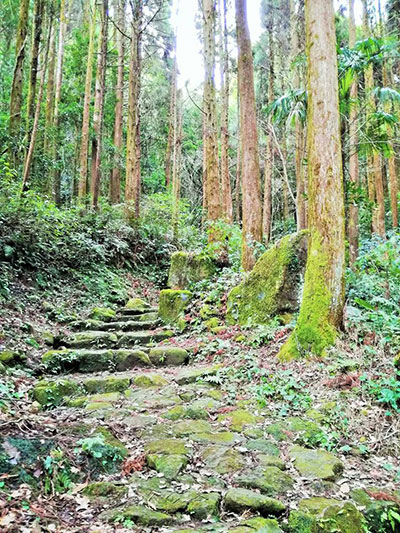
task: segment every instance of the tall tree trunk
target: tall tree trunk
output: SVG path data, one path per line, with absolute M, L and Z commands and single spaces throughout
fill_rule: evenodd
M 274 143 L 271 132 L 268 130 L 266 138 L 266 152 L 265 157 L 264 180 L 263 220 L 263 237 L 265 245 L 268 245 L 270 239 L 272 220 L 272 178 L 274 163 Z M 275 100 L 274 82 L 275 76 L 274 35 L 274 9 L 271 9 L 269 20 L 268 34 L 269 44 L 269 61 L 268 84 L 268 104 L 271 104 Z
M 205 185 L 205 202 L 207 219 L 211 226 L 209 232 L 209 241 L 218 240 L 218 232 L 213 231 L 212 223 L 221 218 L 222 212 L 222 206 L 221 191 L 219 175 L 218 154 L 216 101 L 214 76 L 215 66 L 215 18 L 216 12 L 215 0 L 203 0 L 203 35 L 205 78 L 204 82 L 203 135 L 204 142 L 203 163 L 203 178 Z
M 256 109 L 255 101 L 253 61 L 251 43 L 247 20 L 247 0 L 236 0 L 236 18 L 238 49 L 238 84 L 240 96 L 240 130 L 242 150 L 242 203 L 243 207 L 242 266 L 246 271 L 251 270 L 255 263 L 254 242 L 262 242 L 262 212 L 259 155 Z
M 31 58 L 31 63 L 28 89 L 27 110 L 27 124 L 26 129 L 27 135 L 29 135 L 30 129 L 30 124 L 35 112 L 35 103 L 37 79 L 39 53 L 42 30 L 42 25 L 44 10 L 44 0 L 35 0 L 34 25 L 32 35 Z
M 295 158 L 296 180 L 296 211 L 297 227 L 299 231 L 307 228 L 306 212 L 305 189 L 305 179 L 303 163 L 304 155 L 304 128 L 300 119 L 296 116 L 295 125 Z M 291 35 L 291 53 L 293 61 L 300 52 L 298 22 L 299 18 L 296 11 L 296 4 L 295 0 L 290 0 L 290 13 Z M 301 84 L 299 67 L 295 65 L 293 76 L 293 85 L 294 89 L 300 89 Z
M 40 83 L 39 91 L 34 116 L 34 120 L 30 137 L 30 142 L 25 161 L 23 174 L 22 193 L 24 193 L 28 188 L 28 182 L 30 175 L 30 171 L 34 152 L 39 122 L 40 113 L 44 90 L 49 51 L 52 32 L 52 16 L 49 22 L 49 26 L 47 44 L 43 63 L 42 76 Z
M 173 163 L 172 181 L 173 197 L 173 207 L 172 224 L 174 241 L 177 242 L 179 237 L 179 212 L 180 190 L 180 174 L 181 160 L 182 138 L 182 120 L 183 122 L 181 99 L 181 91 L 178 91 L 176 95 L 176 102 L 174 118 L 174 140 Z
M 51 140 L 53 132 L 53 122 L 54 100 L 55 78 L 56 54 L 56 25 L 53 24 L 51 35 L 50 47 L 49 54 L 48 77 L 46 92 L 46 100 L 45 123 L 44 150 L 47 155 L 51 144 Z M 50 179 L 48 184 L 50 187 Z
M 118 55 L 118 59 L 117 80 L 115 89 L 116 101 L 115 108 L 114 131 L 114 148 L 115 152 L 114 159 L 114 166 L 111 172 L 110 185 L 110 200 L 112 204 L 116 204 L 120 202 L 121 189 L 120 184 L 121 179 L 120 160 L 120 154 L 122 146 L 123 124 L 123 108 L 124 86 L 124 72 L 125 50 L 124 37 L 121 32 L 116 29 L 116 39 Z M 125 30 L 125 18 L 126 0 L 115 0 L 115 10 L 117 14 L 118 27 L 123 33 Z
M 223 0 L 223 5 L 221 8 L 221 0 L 219 0 L 220 36 L 221 85 L 221 134 L 221 185 L 223 213 L 224 217 L 228 223 L 232 223 L 233 219 L 233 214 L 232 195 L 229 168 L 229 93 L 230 86 L 229 67 L 228 35 L 227 20 L 227 0 Z
M 373 154 L 367 155 L 367 171 L 368 193 L 369 201 L 373 204 L 372 223 L 372 232 L 382 237 L 385 237 L 385 218 L 384 195 L 382 168 L 382 161 L 381 154 L 374 149 Z M 365 86 L 367 102 L 367 113 L 370 115 L 376 111 L 376 105 L 375 98 L 373 93 L 374 89 L 374 77 L 373 66 L 371 63 L 365 71 Z M 368 0 L 363 0 L 363 23 L 364 37 L 367 38 L 371 35 L 368 15 Z
M 101 12 L 101 33 L 99 43 L 99 49 L 97 65 L 96 78 L 95 98 L 93 118 L 92 156 L 91 177 L 91 199 L 92 207 L 96 209 L 98 204 L 98 200 L 100 192 L 101 170 L 102 133 L 104 110 L 105 87 L 106 75 L 108 24 L 108 0 L 103 0 Z
M 128 111 L 127 138 L 126 184 L 125 191 L 125 201 L 127 205 L 127 210 L 128 216 L 137 219 L 139 214 L 141 179 L 141 170 L 140 166 L 141 160 L 140 129 L 140 110 L 139 106 L 141 73 L 141 51 L 142 17 L 142 0 L 135 0 L 133 11 L 132 33 L 129 82 Z
M 17 137 L 20 133 L 21 116 L 23 92 L 23 73 L 24 61 L 26 53 L 26 43 L 28 28 L 29 0 L 20 0 L 19 18 L 16 39 L 16 58 L 11 91 L 10 106 L 10 111 L 9 132 L 13 145 L 10 152 L 11 158 L 15 166 L 18 162 L 18 141 Z
M 92 0 L 90 4 L 89 29 L 89 39 L 87 59 L 85 86 L 82 123 L 81 142 L 79 161 L 79 174 L 78 197 L 81 198 L 85 197 L 87 193 L 88 171 L 89 138 L 90 116 L 90 106 L 92 91 L 93 63 L 95 43 L 96 9 L 96 1 Z
M 59 36 L 58 42 L 57 65 L 56 69 L 55 90 L 54 103 L 53 120 L 54 136 L 58 137 L 59 121 L 59 108 L 61 100 L 61 95 L 63 72 L 63 64 L 66 28 L 66 0 L 61 0 L 60 9 Z M 56 204 L 60 206 L 61 200 L 61 170 L 56 166 L 53 175 L 54 199 Z M 53 139 L 53 161 L 57 166 L 58 152 L 58 143 L 56 138 Z
M 358 147 L 358 111 L 356 105 L 358 98 L 358 80 L 356 77 L 352 84 L 350 92 L 350 97 L 352 101 L 349 119 L 349 168 L 350 182 L 352 186 L 351 194 L 354 195 L 359 185 L 359 170 Z M 355 199 L 351 197 L 350 200 L 348 219 L 349 262 L 351 266 L 358 257 L 359 235 L 359 223 L 358 206 Z M 349 0 L 349 47 L 354 48 L 356 41 L 356 30 L 354 10 L 354 4 L 355 0 Z
M 176 50 L 177 44 L 175 35 L 174 40 L 174 45 L 173 49 L 174 55 L 171 78 L 170 99 L 169 120 L 169 124 L 167 144 L 166 154 L 165 161 L 165 183 L 167 188 L 170 184 L 171 176 L 171 157 L 174 145 L 174 137 L 175 133 L 174 129 L 175 123 L 174 119 L 176 112 L 176 104 L 177 82 L 177 65 Z
M 287 360 L 293 357 L 306 355 L 310 353 L 320 355 L 324 354 L 326 348 L 334 343 L 338 328 L 342 327 L 344 301 L 345 236 L 344 225 L 344 202 L 341 148 L 336 42 L 333 0 L 306 0 L 306 27 L 308 74 L 308 143 L 309 217 L 310 239 L 302 302 L 296 328 L 279 353 L 280 360 Z

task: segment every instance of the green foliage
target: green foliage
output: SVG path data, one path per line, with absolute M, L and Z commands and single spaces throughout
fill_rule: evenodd
M 305 389 L 305 383 L 297 379 L 289 369 L 272 375 L 266 376 L 261 376 L 260 380 L 260 384 L 255 387 L 255 393 L 260 405 L 264 407 L 269 404 L 271 400 L 280 402 L 280 415 L 286 415 L 289 410 L 303 410 L 309 408 L 312 401 L 310 396 Z
M 124 458 L 124 454 L 121 448 L 117 446 L 114 446 L 106 441 L 106 439 L 102 433 L 98 433 L 91 437 L 79 440 L 76 444 L 79 448 L 75 448 L 75 452 L 78 456 L 82 454 L 87 456 L 94 467 L 96 468 L 100 467 L 102 471 L 110 472 L 114 471 L 117 464 L 121 462 Z
M 392 410 L 396 412 L 400 412 L 400 372 L 397 372 L 397 374 L 393 376 L 387 376 L 381 375 L 379 379 L 369 380 L 362 376 L 361 379 L 364 383 L 364 388 L 375 397 L 378 402 L 387 406 Z M 388 413 L 390 415 L 390 409 Z
M 69 463 L 61 449 L 54 449 L 45 459 L 43 464 L 44 470 L 44 478 L 43 482 L 44 488 L 44 492 L 47 494 L 61 493 L 67 491 L 71 485 L 75 476 L 72 473 Z

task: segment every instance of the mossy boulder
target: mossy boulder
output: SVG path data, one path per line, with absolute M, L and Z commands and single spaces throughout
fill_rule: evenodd
M 307 443 L 311 441 L 314 441 L 321 435 L 322 431 L 321 427 L 315 422 L 297 417 L 289 417 L 284 420 L 269 425 L 265 428 L 266 432 L 273 436 L 277 441 L 289 441 L 295 438 L 299 442 L 303 442 Z
M 122 392 L 128 389 L 130 385 L 130 378 L 116 377 L 111 376 L 104 378 L 91 378 L 84 381 L 83 385 L 85 389 L 88 393 L 103 393 Z
M 363 507 L 363 514 L 370 531 L 379 531 L 382 526 L 382 515 L 391 509 L 399 513 L 399 501 L 394 494 L 387 490 L 374 487 L 370 487 L 365 489 L 355 489 L 350 492 L 350 495 L 353 501 L 359 506 Z M 382 498 L 382 494 L 387 494 L 387 500 L 379 499 L 377 498 Z M 391 499 L 396 501 L 390 501 Z
M 205 367 L 201 368 L 187 369 L 181 370 L 175 379 L 174 377 L 175 382 L 181 385 L 186 384 L 194 383 L 201 380 L 203 378 L 216 375 L 218 371 L 221 367 L 220 365 L 215 365 L 213 366 Z M 215 399 L 222 399 L 222 392 L 218 391 L 217 393 L 220 397 Z
M 0 375 L 4 375 L 5 374 L 7 369 L 6 368 L 4 364 L 0 362 Z
M 184 441 L 180 439 L 161 439 L 159 440 L 155 440 L 150 442 L 145 445 L 145 452 L 152 454 L 180 455 L 186 455 L 190 454 L 190 449 L 186 446 Z
M 232 430 L 237 431 L 242 431 L 246 425 L 252 425 L 257 424 L 258 418 L 250 412 L 243 409 L 239 409 L 225 414 L 219 415 L 218 420 L 220 422 L 228 422 Z
M 66 379 L 54 381 L 44 380 L 37 383 L 32 392 L 33 398 L 43 406 L 56 406 L 61 404 L 65 398 L 79 394 L 82 390 L 80 384 L 74 381 Z
M 219 446 L 209 446 L 204 449 L 201 454 L 201 458 L 205 464 L 210 470 L 222 475 L 236 472 L 242 469 L 245 465 L 245 460 L 239 451 L 225 446 Z
M 171 257 L 171 262 L 168 279 L 168 286 L 172 289 L 187 289 L 193 283 L 211 278 L 216 273 L 216 266 L 213 260 L 210 258 L 200 254 L 193 254 L 182 251 L 173 253 Z
M 271 496 L 278 494 L 282 494 L 287 492 L 293 488 L 294 482 L 290 476 L 276 467 L 270 466 L 271 467 L 257 468 L 247 472 L 245 472 L 235 479 L 235 481 L 239 486 L 252 489 L 259 489 L 264 495 Z
M 208 412 L 204 409 L 195 407 L 178 405 L 169 410 L 161 416 L 170 420 L 177 420 L 186 418 L 198 420 L 200 419 L 207 420 L 209 416 Z
M 247 442 L 246 446 L 249 450 L 254 451 L 262 452 L 270 456 L 279 456 L 280 451 L 276 444 L 270 440 L 264 439 L 251 439 Z
M 143 300 L 139 298 L 133 298 L 129 299 L 125 306 L 124 310 L 134 313 L 142 313 L 147 311 L 150 309 L 150 305 L 146 302 Z
M 211 432 L 212 428 L 209 422 L 202 420 L 184 420 L 177 423 L 173 426 L 172 430 L 175 435 L 180 437 L 185 436 L 201 433 L 206 433 Z
M 299 505 L 299 510 L 291 512 L 289 518 L 289 530 L 294 533 L 363 533 L 365 530 L 363 516 L 351 502 L 342 502 L 337 500 L 320 497 L 315 497 L 302 500 Z
M 136 524 L 143 526 L 160 526 L 167 525 L 173 522 L 174 519 L 168 514 L 152 510 L 142 505 L 128 505 L 130 506 L 114 509 L 114 510 L 105 512 L 100 514 L 99 518 L 110 522 L 130 520 Z
M 304 448 L 295 444 L 289 451 L 289 455 L 294 462 L 295 467 L 304 478 L 311 479 L 317 479 L 329 481 L 334 481 L 343 470 L 343 463 L 333 454 L 324 450 L 316 450 Z
M 168 385 L 168 381 L 160 375 L 156 374 L 142 374 L 137 376 L 133 380 L 133 384 L 138 387 L 146 388 L 153 387 L 162 387 Z
M 127 490 L 127 486 L 116 485 L 110 482 L 92 482 L 83 489 L 82 493 L 91 500 L 99 501 L 97 502 L 102 503 L 106 503 L 108 499 L 112 499 L 114 501 L 122 498 L 126 494 Z
M 149 467 L 154 469 L 158 472 L 163 474 L 165 478 L 171 480 L 175 480 L 178 476 L 180 472 L 184 469 L 188 461 L 186 456 L 182 455 L 176 455 L 172 454 L 168 455 L 148 454 L 146 459 Z
M 103 322 L 107 322 L 111 321 L 116 317 L 116 313 L 113 309 L 104 307 L 96 307 L 91 310 L 89 317 L 91 319 Z
M 204 433 L 199 433 L 191 436 L 191 439 L 195 441 L 195 442 L 213 444 L 228 445 L 233 444 L 242 440 L 241 436 L 235 433 L 227 431 L 220 431 L 222 432 Z
M 242 325 L 268 323 L 273 316 L 294 312 L 298 310 L 299 306 L 307 255 L 308 239 L 308 231 L 303 231 L 293 235 L 289 235 L 278 241 L 275 245 L 262 255 L 247 278 L 229 293 L 227 305 L 227 318 L 230 323 L 238 323 Z
M 226 509 L 235 512 L 242 512 L 250 510 L 253 511 L 258 511 L 262 516 L 279 515 L 285 511 L 285 505 L 280 501 L 260 494 L 256 492 L 240 488 L 233 488 L 228 490 L 226 494 L 225 493 L 224 504 Z
M 0 353 L 0 363 L 4 366 L 11 366 L 16 364 L 20 362 L 24 359 L 18 352 L 10 350 L 1 350 Z
M 168 289 L 160 291 L 159 308 L 159 316 L 164 323 L 169 324 L 178 324 L 179 320 L 183 318 L 186 309 L 192 298 L 192 292 L 185 290 L 177 290 Z
M 190 501 L 187 507 L 187 512 L 194 518 L 198 520 L 205 520 L 210 517 L 214 517 L 218 516 L 219 510 L 219 505 L 221 497 L 218 493 L 211 492 L 209 493 L 199 494 Z
M 228 530 L 231 533 L 283 533 L 282 529 L 280 528 L 277 520 L 273 519 L 267 519 L 260 517 L 255 517 L 244 521 L 237 527 Z
M 177 366 L 182 365 L 187 362 L 189 357 L 189 353 L 184 349 L 179 347 L 173 346 L 162 345 L 150 349 L 149 358 L 152 364 L 156 366 Z
M 68 347 L 77 349 L 82 348 L 97 347 L 108 348 L 116 346 L 118 341 L 118 337 L 114 333 L 101 331 L 82 331 L 73 334 L 66 339 L 65 338 L 65 343 Z

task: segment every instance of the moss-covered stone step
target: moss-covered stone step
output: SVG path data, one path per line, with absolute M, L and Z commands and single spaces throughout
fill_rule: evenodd
M 126 308 L 121 309 L 118 314 L 120 314 L 124 316 L 142 316 L 149 313 L 158 315 L 158 307 L 153 306 L 155 307 L 149 307 L 143 310 L 132 309 Z
M 238 513 L 250 510 L 253 511 L 258 511 L 262 516 L 279 515 L 285 511 L 286 506 L 280 501 L 260 494 L 256 492 L 245 489 L 237 488 L 233 488 L 228 490 L 226 494 L 225 493 L 224 504 L 226 509 Z
M 156 320 L 150 321 L 128 320 L 123 321 L 113 322 L 100 323 L 97 328 L 102 331 L 131 331 L 150 330 L 154 330 L 160 323 Z
M 78 349 L 95 347 L 102 348 L 109 348 L 126 347 L 136 345 L 144 345 L 153 342 L 158 342 L 169 338 L 174 334 L 170 331 L 159 331 L 149 330 L 147 331 L 131 331 L 133 332 L 119 331 L 110 332 L 106 331 L 81 331 L 73 334 L 64 339 L 63 344 L 68 348 L 73 348 Z

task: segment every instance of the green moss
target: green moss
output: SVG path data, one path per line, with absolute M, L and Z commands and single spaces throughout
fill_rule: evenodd
M 147 310 L 151 307 L 148 303 L 143 300 L 139 298 L 131 298 L 127 303 L 125 307 L 125 309 L 130 311 L 139 313 Z
M 90 319 L 106 322 L 110 321 L 115 318 L 116 314 L 116 312 L 112 309 L 110 308 L 94 307 L 89 315 Z
M 293 488 L 294 482 L 292 478 L 287 474 L 283 472 L 278 468 L 271 466 L 273 467 L 265 467 L 245 472 L 235 479 L 235 481 L 239 486 L 254 489 L 259 489 L 264 494 L 270 496 L 287 492 Z
M 106 499 L 111 498 L 115 501 L 115 498 L 120 498 L 124 496 L 127 491 L 127 487 L 119 486 L 109 482 L 92 482 L 83 490 L 83 494 L 90 499 L 95 499 L 104 498 Z
M 185 349 L 173 346 L 162 345 L 151 349 L 149 353 L 149 358 L 152 364 L 159 366 L 176 366 L 184 364 L 188 360 L 189 356 L 188 352 Z
M 176 290 L 169 289 L 160 291 L 159 310 L 159 315 L 165 324 L 175 324 L 182 318 L 187 307 L 192 297 L 192 292 L 185 290 Z
M 343 470 L 343 463 L 333 454 L 325 450 L 316 450 L 303 448 L 295 444 L 289 451 L 290 457 L 294 460 L 294 464 L 296 468 L 305 479 L 318 479 L 330 481 L 334 481 Z
M 166 479 L 172 480 L 176 479 L 181 470 L 186 466 L 188 461 L 185 455 L 168 455 L 148 454 L 147 457 L 147 463 L 150 468 L 154 468 L 157 472 L 162 473 Z
M 219 323 L 219 321 L 217 317 L 213 317 L 211 318 L 205 322 L 205 324 L 208 330 L 211 331 L 218 327 Z
M 179 439 L 162 439 L 149 442 L 145 447 L 145 451 L 148 453 L 158 454 L 177 455 L 188 455 L 190 452 L 189 448 L 187 448 L 184 441 Z
M 280 351 L 278 357 L 280 361 L 287 361 L 297 357 L 313 354 L 322 356 L 327 348 L 335 342 L 337 332 L 331 320 L 332 293 L 326 283 L 326 273 L 330 267 L 329 257 L 321 242 L 321 236 L 315 231 L 311 237 L 311 241 L 306 269 L 303 297 L 299 315 L 295 329 Z
M 224 502 L 227 509 L 236 512 L 241 512 L 249 510 L 258 511 L 262 516 L 278 515 L 285 511 L 285 505 L 281 502 L 275 499 L 267 497 L 255 492 L 245 489 L 234 488 L 228 490 L 225 496 Z
M 105 512 L 100 515 L 99 518 L 112 522 L 119 521 L 130 520 L 139 525 L 148 526 L 158 526 L 167 525 L 173 521 L 173 519 L 170 515 L 152 510 L 140 505 L 130 505 L 130 506 Z
M 128 389 L 130 384 L 130 378 L 106 377 L 108 378 L 93 378 L 85 380 L 83 384 L 84 388 L 90 393 L 103 393 L 118 392 L 122 392 Z
M 217 268 L 211 258 L 198 254 L 196 255 L 181 251 L 172 254 L 168 280 L 168 286 L 173 289 L 186 289 L 193 283 L 207 279 L 213 276 Z
M 242 325 L 253 324 L 264 324 L 269 322 L 272 316 L 279 314 L 296 311 L 299 305 L 299 298 L 303 273 L 305 265 L 308 239 L 308 232 L 304 231 L 293 235 L 288 235 L 279 241 L 260 258 L 247 278 L 229 293 L 227 305 L 227 318 L 230 323 L 238 323 Z
M 135 377 L 133 381 L 134 385 L 145 388 L 152 387 L 161 387 L 167 385 L 168 381 L 161 376 L 157 374 L 143 374 Z
M 41 381 L 33 388 L 33 398 L 43 406 L 55 406 L 60 404 L 66 397 L 78 394 L 81 390 L 80 385 L 76 382 L 64 379 L 65 380 L 53 381 L 46 381 L 48 380 Z
M 212 516 L 218 516 L 219 509 L 220 495 L 216 493 L 205 493 L 197 496 L 192 499 L 189 503 L 187 508 L 187 512 L 191 515 L 198 520 L 205 520 Z
M 315 497 L 302 500 L 299 505 L 299 511 L 292 512 L 289 518 L 289 523 L 290 531 L 298 533 L 331 533 L 335 532 L 348 533 L 361 533 L 365 532 L 363 516 L 352 503 L 319 497 Z
M 237 410 L 224 414 L 218 416 L 218 421 L 220 422 L 229 421 L 231 428 L 235 431 L 242 431 L 245 425 L 251 425 L 257 422 L 258 418 L 248 411 L 241 409 L 237 409 Z

